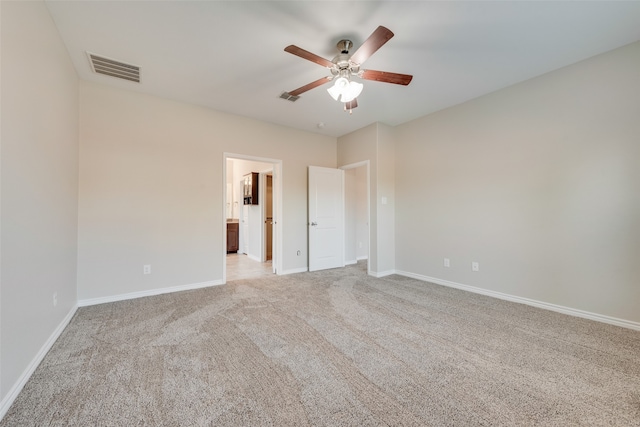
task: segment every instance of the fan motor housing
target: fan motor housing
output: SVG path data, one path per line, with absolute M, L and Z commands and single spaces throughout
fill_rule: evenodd
M 342 54 L 342 53 L 333 58 L 332 62 L 340 69 L 345 69 L 349 68 L 350 65 L 349 56 L 348 54 Z
M 344 39 L 338 42 L 336 46 L 340 53 L 331 60 L 336 65 L 331 70 L 332 76 L 338 76 L 347 77 L 350 75 L 357 75 L 360 70 L 360 66 L 350 61 L 349 51 L 353 45 L 352 41 Z

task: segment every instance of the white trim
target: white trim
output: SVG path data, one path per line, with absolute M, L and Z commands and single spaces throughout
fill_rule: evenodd
M 583 318 L 635 330 L 640 330 L 640 323 L 632 321 L 608 316 L 568 307 L 503 293 L 440 279 L 408 272 L 396 270 L 396 274 L 444 286 L 484 295 L 500 299 L 527 305 L 577 317 Z
M 386 270 L 388 271 L 378 272 L 370 271 L 369 274 L 370 275 L 374 277 L 379 278 L 385 277 L 394 274 L 401 274 L 399 273 L 398 273 L 394 270 Z
M 216 281 L 211 281 L 185 285 L 153 289 L 149 290 L 116 295 L 79 300 L 77 306 L 82 307 L 120 301 L 164 294 L 189 290 L 199 289 L 209 287 L 223 285 L 222 280 L 214 280 Z
M 4 417 L 11 406 L 27 382 L 53 345 L 72 319 L 78 308 L 78 305 L 74 305 L 69 312 L 55 329 L 43 345 L 22 374 L 0 403 L 0 421 Z
M 366 260 L 368 260 L 368 256 L 364 255 L 366 256 L 363 256 L 357 257 L 357 261 Z
M 357 264 L 357 260 L 346 260 L 345 263 L 345 265 L 352 265 Z
M 292 274 L 303 273 L 308 271 L 308 268 L 306 267 L 300 267 L 302 268 L 291 269 L 282 271 L 277 274 L 280 275 L 287 275 Z
M 222 263 L 222 282 L 226 284 L 226 268 L 227 244 L 227 233 L 228 227 L 226 203 L 227 203 L 227 160 L 228 158 L 226 153 L 224 153 L 223 156 L 222 166 L 221 170 L 222 174 L 223 189 L 222 196 L 223 199 L 222 204 L 223 212 L 222 216 L 223 220 L 221 237 L 222 235 L 222 253 L 225 257 Z M 241 213 L 238 213 L 238 218 L 240 218 Z M 238 228 L 238 236 L 240 235 L 240 231 Z M 238 241 L 238 249 L 240 249 L 239 243 Z M 240 228 L 241 220 L 238 226 Z M 242 205 L 238 204 L 239 208 Z

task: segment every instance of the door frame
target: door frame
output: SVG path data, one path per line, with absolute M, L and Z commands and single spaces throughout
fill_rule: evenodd
M 282 209 L 282 192 L 283 188 L 282 169 L 282 160 L 235 153 L 224 152 L 222 162 L 222 175 L 223 179 L 222 190 L 222 207 L 223 211 L 222 220 L 222 236 L 226 236 L 227 217 L 226 217 L 227 179 L 227 170 L 226 165 L 228 159 L 245 160 L 272 164 L 273 168 L 272 172 L 273 178 L 272 184 L 273 198 L 273 216 L 274 220 L 273 241 L 274 247 L 272 253 L 272 262 L 274 273 L 281 274 L 283 261 L 282 247 L 283 235 L 281 223 Z M 226 284 L 226 255 L 226 239 L 222 238 L 222 282 Z M 262 224 L 261 233 L 263 229 L 264 224 Z
M 262 220 L 261 230 L 262 236 L 262 242 L 261 261 L 266 262 L 268 245 L 267 232 L 268 227 L 266 222 L 267 220 L 267 213 L 266 204 L 268 200 L 266 196 L 267 192 L 267 187 L 268 177 L 271 176 L 271 184 L 272 192 L 271 196 L 272 210 L 272 223 L 274 222 L 273 215 L 273 204 L 274 200 L 273 191 L 273 170 L 271 170 L 259 172 L 259 180 L 260 184 L 259 193 L 259 200 L 265 201 L 261 210 Z M 275 241 L 272 227 L 272 241 L 271 246 L 272 264 L 273 262 L 273 255 L 275 248 Z M 275 267 L 274 272 L 275 274 Z
M 370 170 L 370 161 L 368 160 L 358 162 L 341 166 L 339 169 L 348 170 L 366 166 L 366 195 L 367 217 L 368 246 L 367 251 L 367 274 L 371 276 L 371 250 L 372 246 L 371 237 L 371 193 Z M 344 253 L 346 258 L 346 222 L 345 225 L 345 240 L 344 244 L 345 246 Z M 346 203 L 345 205 L 345 219 L 346 217 Z

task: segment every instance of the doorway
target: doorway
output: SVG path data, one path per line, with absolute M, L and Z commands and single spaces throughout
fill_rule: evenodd
M 370 196 L 369 161 L 364 161 L 340 167 L 344 170 L 345 176 L 345 264 L 366 264 L 367 273 L 371 274 L 370 265 Z
M 371 274 L 370 212 L 370 171 L 369 160 L 343 166 L 338 169 L 309 166 L 308 201 L 309 271 L 340 267 L 351 264 L 357 264 Z
M 223 281 L 255 277 L 280 272 L 282 263 L 281 252 L 282 233 L 277 220 L 282 208 L 282 183 L 280 177 L 282 161 L 278 160 L 230 153 L 224 153 L 223 160 L 224 181 L 223 190 L 223 197 L 225 201 L 224 232 L 226 247 L 223 253 Z M 237 252 L 228 252 L 229 229 L 238 229 Z M 254 188 L 248 190 L 252 196 L 247 198 L 247 182 L 253 183 Z

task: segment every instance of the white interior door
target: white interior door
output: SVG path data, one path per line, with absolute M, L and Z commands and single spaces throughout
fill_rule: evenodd
M 344 171 L 339 169 L 309 166 L 308 194 L 309 214 L 308 222 L 309 236 L 309 271 L 313 271 L 339 267 L 344 267 Z

